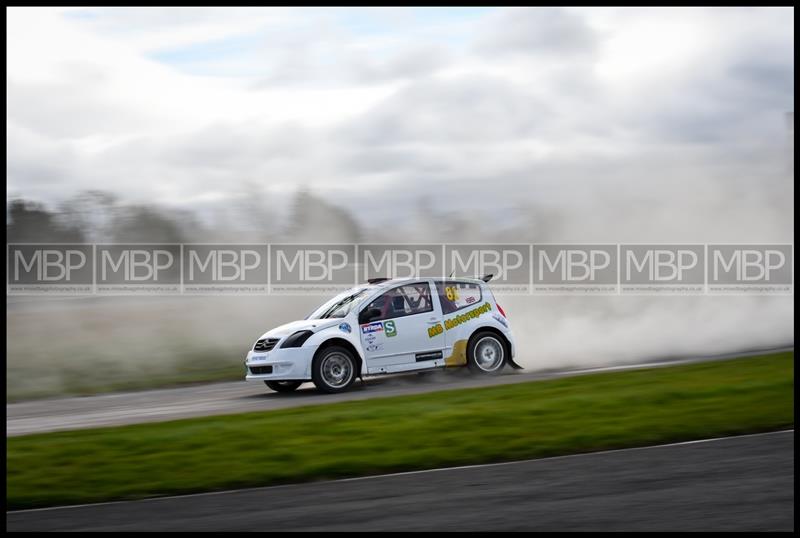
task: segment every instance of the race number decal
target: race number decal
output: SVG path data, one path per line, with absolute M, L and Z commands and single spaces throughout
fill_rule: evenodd
M 445 294 L 448 300 L 453 301 L 453 302 L 457 301 L 459 297 L 457 288 L 454 286 L 449 286 L 445 287 Z

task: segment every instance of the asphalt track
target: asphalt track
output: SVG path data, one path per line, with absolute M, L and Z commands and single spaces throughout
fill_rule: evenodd
M 363 478 L 124 502 L 12 512 L 7 513 L 7 531 L 280 531 L 424 531 L 428 530 L 469 531 L 515 530 L 545 531 L 794 531 L 794 430 L 778 432 L 500 464 L 456 468 Z
M 506 369 L 504 374 L 496 377 L 478 377 L 470 375 L 466 369 L 431 372 L 423 377 L 416 374 L 370 378 L 363 382 L 357 381 L 349 392 L 334 395 L 320 394 L 310 383 L 289 394 L 274 393 L 261 383 L 228 382 L 135 392 L 31 401 L 7 404 L 7 436 L 149 422 L 155 422 L 184 418 L 278 409 L 300 406 L 432 392 L 442 390 L 507 384 L 578 375 L 595 372 L 626 370 L 714 360 L 722 360 L 755 354 L 794 349 L 789 347 L 716 355 L 705 355 L 690 357 L 670 357 L 633 364 L 596 368 L 541 372 L 529 372 Z

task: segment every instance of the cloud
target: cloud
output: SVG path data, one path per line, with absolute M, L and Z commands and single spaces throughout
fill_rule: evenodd
M 366 84 L 390 80 L 415 80 L 433 74 L 447 67 L 450 57 L 446 49 L 440 46 L 411 44 L 408 49 L 398 53 L 386 55 L 372 53 L 368 51 L 355 55 L 348 60 L 352 73 L 351 78 L 353 82 Z
M 572 56 L 579 55 L 593 54 L 598 46 L 599 38 L 593 28 L 586 22 L 585 18 L 572 11 L 558 8 L 542 8 L 538 9 L 511 9 L 503 11 L 493 16 L 484 35 L 478 41 L 476 47 L 481 52 L 494 55 L 499 54 L 542 55 L 557 55 L 563 60 L 573 60 Z
M 602 212 L 619 196 L 633 203 L 659 191 L 665 207 L 681 208 L 685 177 L 701 184 L 755 182 L 754 190 L 770 190 L 769 199 L 778 198 L 783 184 L 766 179 L 786 169 L 786 112 L 793 108 L 793 27 L 785 9 L 675 10 L 510 9 L 506 10 L 383 10 L 199 9 L 67 10 L 11 8 L 8 13 L 8 190 L 16 196 L 32 196 L 53 204 L 85 188 L 106 189 L 139 201 L 153 201 L 187 209 L 236 196 L 248 181 L 287 195 L 300 185 L 370 218 L 393 220 L 392 210 L 362 208 L 364 201 L 389 194 L 413 201 L 422 189 L 445 197 L 452 204 L 478 205 L 487 200 L 502 209 L 557 207 L 571 215 L 575 204 Z M 477 197 L 467 191 L 487 185 L 493 188 Z
M 454 144 L 467 142 L 501 143 L 511 138 L 527 138 L 552 116 L 547 107 L 532 95 L 502 79 L 474 75 L 443 79 L 431 79 L 411 83 L 348 124 L 349 133 L 359 144 L 378 145 L 405 143 L 419 143 Z

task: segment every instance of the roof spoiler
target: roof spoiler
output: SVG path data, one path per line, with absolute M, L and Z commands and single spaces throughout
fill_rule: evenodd
M 367 280 L 368 284 L 375 284 L 391 280 L 391 278 L 385 277 L 379 277 L 373 278 Z M 478 278 L 487 284 L 495 275 L 492 274 L 488 274 Z M 449 278 L 453 278 L 453 274 L 451 274 Z
M 472 277 L 466 277 L 469 278 L 474 278 L 480 280 L 481 280 L 486 283 L 487 283 L 495 276 L 492 274 L 486 274 L 486 275 L 479 277 L 478 276 Z M 458 277 L 454 277 L 456 271 L 452 271 L 448 278 L 456 278 Z

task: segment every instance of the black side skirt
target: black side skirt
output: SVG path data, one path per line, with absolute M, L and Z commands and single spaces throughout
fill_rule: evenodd
M 416 362 L 418 362 L 441 359 L 443 358 L 443 354 L 441 350 L 437 351 L 419 353 L 415 354 Z

